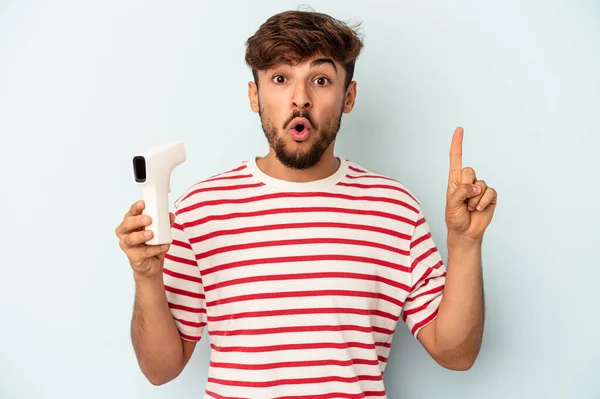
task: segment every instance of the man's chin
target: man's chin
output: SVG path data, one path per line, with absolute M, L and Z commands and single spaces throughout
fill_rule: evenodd
M 286 166 L 293 169 L 302 170 L 308 169 L 316 165 L 320 160 L 322 156 L 322 153 L 316 153 L 305 141 L 300 143 L 296 143 L 291 146 L 286 146 L 285 150 L 280 149 L 276 150 L 276 155 L 279 161 Z

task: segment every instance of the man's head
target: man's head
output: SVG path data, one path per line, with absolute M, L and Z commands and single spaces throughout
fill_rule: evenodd
M 296 169 L 306 169 L 314 166 L 328 149 L 332 152 L 332 146 L 340 126 L 342 114 L 350 112 L 353 106 L 356 93 L 356 83 L 352 81 L 355 63 L 363 47 L 362 41 L 351 27 L 325 14 L 303 11 L 288 11 L 270 17 L 247 42 L 246 61 L 254 74 L 254 82 L 249 83 L 249 96 L 252 110 L 259 113 L 263 130 L 278 159 L 286 166 Z

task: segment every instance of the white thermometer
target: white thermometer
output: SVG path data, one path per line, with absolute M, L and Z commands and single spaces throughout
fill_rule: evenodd
M 171 244 L 172 240 L 169 211 L 170 176 L 174 168 L 186 160 L 185 147 L 183 141 L 173 141 L 134 155 L 132 162 L 134 182 L 140 187 L 145 206 L 143 213 L 151 216 L 151 224 L 145 228 L 153 232 L 153 237 L 145 242 L 149 245 Z

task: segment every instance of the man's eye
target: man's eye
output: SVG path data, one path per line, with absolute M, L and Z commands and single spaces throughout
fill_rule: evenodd
M 323 86 L 330 83 L 330 80 L 328 78 L 324 77 L 320 77 L 315 80 L 315 81 L 319 86 Z
M 274 82 L 280 84 L 285 83 L 285 77 L 281 76 L 282 75 L 278 75 L 274 77 L 273 78 Z

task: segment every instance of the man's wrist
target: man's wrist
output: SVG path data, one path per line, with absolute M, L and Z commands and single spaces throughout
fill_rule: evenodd
M 454 233 L 448 233 L 447 242 L 449 251 L 463 252 L 468 252 L 477 251 L 481 249 L 482 245 L 483 237 L 475 238 L 462 235 Z
M 162 273 L 156 273 L 153 275 L 149 276 L 140 274 L 134 271 L 133 270 L 133 274 L 134 280 L 136 285 L 141 286 L 146 286 L 151 285 L 162 284 L 163 282 L 163 278 Z

